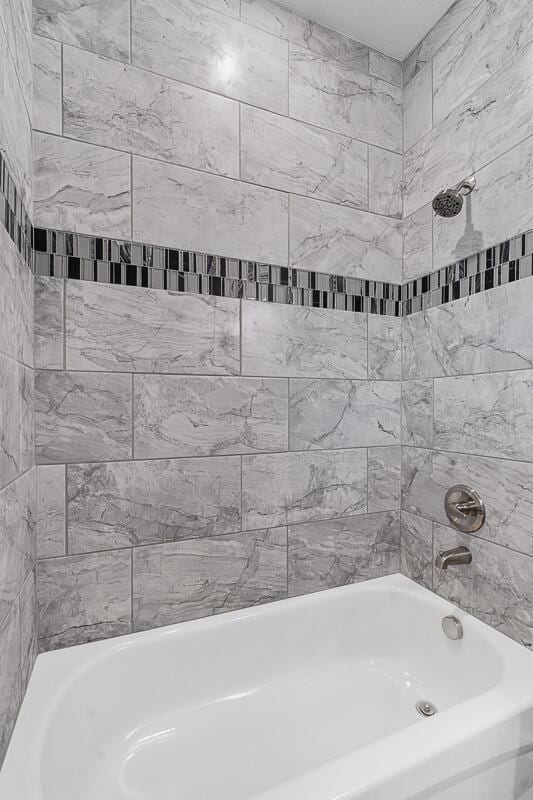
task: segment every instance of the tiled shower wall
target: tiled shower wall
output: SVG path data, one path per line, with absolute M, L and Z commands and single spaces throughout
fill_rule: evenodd
M 53 278 L 36 278 L 36 446 L 38 466 L 38 583 L 41 647 L 46 649 L 183 620 L 397 571 L 399 567 L 401 324 L 399 319 Z M 82 6 L 38 0 L 34 4 L 36 108 L 34 116 L 35 226 L 170 246 L 344 276 L 397 283 L 401 280 L 402 65 L 264 0 L 213 0 L 209 3 L 132 0 L 114 0 Z
M 400 319 L 201 296 L 36 277 L 36 447 L 38 466 L 38 583 L 41 647 L 52 648 L 207 615 L 399 571 L 400 417 Z
M 268 0 L 216 0 L 201 4 L 190 0 L 101 0 L 88 4 L 34 0 L 36 108 L 34 118 L 34 225 L 201 251 L 217 255 L 399 283 L 401 278 L 402 89 L 401 64 L 367 47 L 285 11 Z
M 35 567 L 35 476 L 33 446 L 33 279 L 26 261 L 24 211 L 31 203 L 31 8 L 29 2 L 2 4 L 0 15 L 0 96 L 2 112 L 0 116 L 0 467 L 0 760 L 1 764 L 32 669 L 36 652 Z
M 403 319 L 402 570 L 529 647 L 533 645 L 533 388 L 531 322 L 533 278 L 525 279 Z M 406 279 L 437 267 L 533 227 L 533 87 L 531 81 L 533 58 L 533 19 L 529 2 L 459 1 L 405 63 L 406 215 L 404 273 Z M 487 505 L 487 524 L 474 536 L 463 537 L 448 527 L 442 504 L 446 490 L 455 483 L 467 483 L 479 492 Z M 466 211 L 451 221 L 432 216 L 428 202 L 437 189 L 474 173 L 478 187 L 466 203 Z M 437 550 L 465 543 L 473 551 L 473 565 L 443 572 L 432 567 Z

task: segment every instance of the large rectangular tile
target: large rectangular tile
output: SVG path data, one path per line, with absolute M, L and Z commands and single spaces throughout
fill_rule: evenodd
M 288 204 L 286 195 L 276 191 L 205 173 L 133 156 L 133 235 L 136 240 L 164 245 L 175 245 L 179 247 L 229 257 L 270 262 L 279 265 L 287 265 Z
M 390 574 L 399 571 L 400 538 L 398 512 L 384 513 L 290 526 L 288 532 L 289 595 L 293 596 L 358 582 Z
M 436 123 L 448 115 L 453 108 L 466 99 L 481 85 L 493 76 L 507 61 L 533 39 L 533 19 L 529 0 L 508 0 L 504 3 L 496 3 L 491 0 L 483 0 L 472 13 L 435 55 L 433 61 L 433 71 L 435 76 L 433 94 L 434 119 Z
M 129 0 L 93 0 L 90 4 L 76 0 L 54 0 L 53 5 L 47 0 L 36 0 L 33 4 L 33 27 L 35 33 L 87 50 L 124 61 L 129 60 L 130 52 L 129 42 L 130 8 Z
M 533 460 L 533 430 L 531 424 L 531 416 L 533 412 L 533 370 L 518 372 L 505 372 L 488 375 L 480 375 L 437 379 L 434 383 L 434 444 L 435 448 L 467 453 L 498 456 L 521 460 Z
M 529 45 L 519 53 L 488 82 L 479 89 L 408 151 L 404 159 L 404 178 L 405 182 L 404 211 L 408 216 L 431 200 L 437 187 L 452 185 L 483 167 L 525 139 L 533 133 L 533 88 L 527 78 L 533 70 L 533 45 Z
M 142 630 L 251 606 L 284 598 L 287 593 L 287 528 L 274 528 L 239 534 L 135 549 L 133 553 L 133 620 L 135 630 Z
M 323 272 L 381 281 L 401 282 L 402 260 L 402 248 L 400 224 L 398 220 L 303 197 L 293 196 L 290 200 L 290 260 L 291 266 Z
M 439 49 L 452 35 L 479 4 L 480 0 L 456 0 L 449 9 L 438 21 L 431 30 L 403 62 L 404 81 L 405 85 L 429 62 Z
M 33 222 L 35 226 L 57 228 L 68 231 L 119 238 L 131 238 L 130 155 L 105 148 L 35 132 L 33 139 L 34 149 L 34 211 Z
M 66 494 L 65 469 L 64 465 L 49 465 L 36 467 L 36 527 L 37 557 L 41 558 L 64 555 L 66 550 Z
M 28 114 L 32 114 L 32 0 L 17 0 L 17 2 L 7 2 L 2 4 L 1 22 L 8 41 L 9 48 L 19 83 L 19 98 L 26 107 Z
M 109 373 L 37 371 L 35 383 L 36 445 L 36 457 L 39 464 L 131 458 L 132 453 L 132 379 L 130 375 L 118 375 Z
M 330 449 L 395 444 L 400 442 L 400 382 L 369 381 L 319 380 L 295 379 L 290 381 L 290 450 Z
M 400 88 L 389 83 L 355 70 L 351 64 L 345 64 L 326 55 L 318 55 L 308 47 L 291 44 L 289 48 L 290 74 L 289 109 L 292 117 L 311 123 L 396 152 L 401 153 L 403 143 L 402 120 L 402 92 Z
M 434 591 L 441 596 L 462 607 L 474 616 L 527 647 L 533 648 L 533 558 L 458 532 L 439 525 L 434 525 L 434 558 L 440 551 L 459 546 L 467 546 L 472 553 L 472 563 L 466 566 L 455 567 L 446 571 L 434 568 Z
M 5 357 L 0 355 L 0 419 L 2 423 L 0 427 L 0 488 L 8 483 L 30 468 L 33 462 L 33 407 L 34 397 L 33 370 Z
M 38 36 L 33 36 L 32 45 L 33 67 L 33 115 L 32 120 L 34 129 L 62 135 L 62 114 L 61 83 L 62 79 L 61 50 L 61 45 L 57 42 Z
M 287 381 L 280 379 L 209 377 L 181 377 L 166 375 L 139 375 L 134 378 L 134 450 L 136 458 L 155 458 L 181 456 L 215 455 L 287 450 Z
M 35 367 L 43 369 L 62 369 L 64 365 L 64 291 L 65 281 L 59 278 L 38 276 L 34 276 L 34 353 Z
M 398 218 L 402 218 L 402 183 L 403 177 L 402 158 L 400 154 L 370 146 L 369 151 L 368 175 L 369 179 L 369 210 L 377 214 Z
M 318 198 L 353 207 L 368 208 L 368 146 L 355 140 L 294 120 L 251 107 L 243 106 L 241 112 L 241 177 L 245 180 L 281 190 Z
M 78 555 L 42 560 L 37 564 L 37 582 L 39 617 L 39 645 L 41 650 L 51 650 L 128 633 L 131 631 L 131 550 L 121 550 L 112 552 Z
M 20 640 L 18 610 L 16 604 L 11 607 L 7 616 L 0 623 L 0 765 L 3 761 L 16 721 L 21 700 L 20 681 Z
M 288 79 L 287 44 L 277 38 L 189 0 L 180 0 L 179 4 L 168 0 L 133 0 L 132 37 L 133 63 L 164 75 L 258 106 L 286 114 L 288 98 Z
M 408 281 L 426 274 L 433 270 L 433 220 L 434 216 L 431 205 L 429 204 L 403 220 L 403 280 Z M 448 262 L 451 257 L 449 249 L 447 256 Z M 448 218 L 447 222 L 452 222 L 452 218 Z
M 35 571 L 33 569 L 26 578 L 19 594 L 19 611 L 21 674 L 21 694 L 25 693 L 36 660 L 38 647 L 37 616 L 36 583 Z
M 0 224 L 0 284 L 2 288 L 0 295 L 0 353 L 10 357 L 29 366 L 33 366 L 33 278 L 30 267 L 25 264 L 15 245 L 9 236 L 4 226 Z
M 368 513 L 399 509 L 401 502 L 401 450 L 400 446 L 372 447 L 368 449 Z
M 365 449 L 304 453 L 284 453 L 243 457 L 242 499 L 243 503 L 243 527 L 251 529 L 267 525 L 280 525 L 322 519 L 328 519 L 365 513 L 367 500 L 367 458 Z
M 385 54 L 375 50 L 370 50 L 369 59 L 369 73 L 373 76 L 402 87 L 403 77 L 402 62 L 395 59 Z
M 531 306 L 533 302 L 533 278 L 528 278 L 409 316 L 403 322 L 403 340 L 404 378 L 419 378 L 528 369 L 533 366 L 533 331 L 530 322 Z
M 441 524 L 449 524 L 444 509 L 445 494 L 450 487 L 457 484 L 468 484 L 482 497 L 486 508 L 486 518 L 484 526 L 477 532 L 476 536 L 533 556 L 533 465 L 529 463 L 413 448 L 403 448 L 402 459 L 402 506 L 405 510 L 430 519 Z
M 401 572 L 405 575 L 428 589 L 433 589 L 433 522 L 405 511 L 401 511 Z
M 416 75 L 404 89 L 404 114 L 403 118 L 404 130 L 404 148 L 406 152 L 423 137 L 430 132 L 433 126 L 433 118 L 432 105 L 433 95 L 431 66 L 427 66 Z
M 241 530 L 240 490 L 241 470 L 239 457 L 233 457 L 143 461 L 72 465 L 68 469 L 69 554 L 219 535 Z
M 453 260 L 461 259 L 533 228 L 533 213 L 530 200 L 533 189 L 533 137 L 529 138 L 476 173 L 477 186 L 473 194 L 467 198 L 465 207 L 468 223 L 465 224 L 464 213 L 454 218 L 444 219 L 435 216 L 433 220 L 433 260 L 435 269 L 448 265 Z
M 63 127 L 65 136 L 215 173 L 237 177 L 239 172 L 239 108 L 237 102 L 155 74 L 144 70 L 70 47 L 65 47 L 63 57 Z
M 367 316 L 362 314 L 353 314 L 322 309 L 242 301 L 242 369 L 244 375 L 253 375 L 287 377 L 346 378 L 367 378 Z
M 68 369 L 133 372 L 238 374 L 240 370 L 240 351 L 239 304 L 231 298 L 172 293 L 128 286 L 114 286 L 71 280 L 66 283 L 66 365 Z
M 0 491 L 0 622 L 4 619 L 12 607 L 17 605 L 19 592 L 26 577 L 31 571 L 35 562 L 35 470 L 30 470 L 22 476 Z

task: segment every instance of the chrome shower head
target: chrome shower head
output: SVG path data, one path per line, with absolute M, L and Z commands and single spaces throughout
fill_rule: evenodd
M 474 176 L 472 178 L 462 181 L 454 187 L 442 191 L 432 200 L 432 208 L 437 215 L 446 218 L 454 217 L 458 215 L 462 209 L 464 201 L 464 197 L 472 192 L 475 187 L 476 182 Z

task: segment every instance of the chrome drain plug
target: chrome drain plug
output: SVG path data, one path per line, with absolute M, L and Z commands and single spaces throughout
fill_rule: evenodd
M 434 704 L 428 701 L 421 701 L 416 704 L 416 710 L 422 715 L 427 717 L 432 716 L 436 714 L 438 710 Z

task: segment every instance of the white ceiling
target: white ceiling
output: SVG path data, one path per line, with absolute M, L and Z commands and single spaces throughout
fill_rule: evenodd
M 396 58 L 403 60 L 450 7 L 455 0 L 278 0 L 279 3 L 287 8 Z

